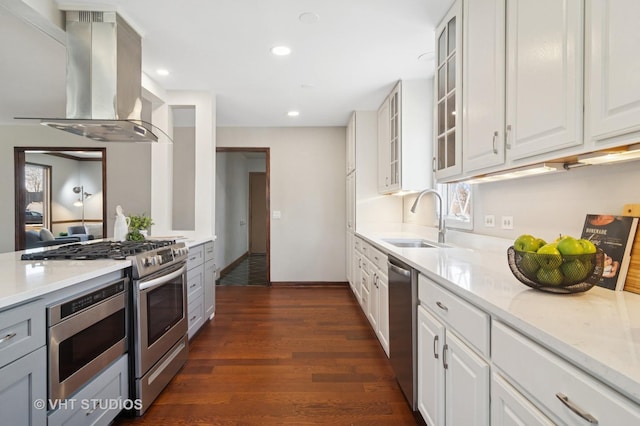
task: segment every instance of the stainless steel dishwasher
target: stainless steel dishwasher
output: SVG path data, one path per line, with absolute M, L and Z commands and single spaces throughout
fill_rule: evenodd
M 388 257 L 389 296 L 389 328 L 390 350 L 390 361 L 398 382 L 412 410 L 416 411 L 417 387 L 417 305 L 418 298 L 417 291 L 417 271 L 393 257 Z

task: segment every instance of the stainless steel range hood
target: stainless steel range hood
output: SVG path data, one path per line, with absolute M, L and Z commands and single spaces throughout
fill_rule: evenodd
M 141 53 L 141 37 L 115 12 L 75 11 L 66 11 L 66 31 L 67 37 L 66 118 L 41 118 L 40 122 L 45 125 L 99 141 L 110 142 L 158 142 L 158 137 L 154 132 L 165 134 L 160 129 L 142 120 Z

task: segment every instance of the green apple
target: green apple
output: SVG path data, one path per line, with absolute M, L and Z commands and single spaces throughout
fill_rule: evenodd
M 590 265 L 584 264 L 586 263 L 578 259 L 577 259 L 575 260 L 566 262 L 562 264 L 561 269 L 567 283 L 577 283 L 582 281 L 586 278 L 589 273 L 590 269 Z M 589 266 L 589 269 L 586 268 Z
M 578 242 L 579 242 L 583 249 L 583 253 L 586 254 L 592 254 L 597 252 L 597 248 L 596 247 L 590 240 L 584 239 L 579 239 Z
M 522 252 L 536 252 L 540 247 L 539 243 L 539 239 L 536 238 L 531 235 L 527 234 L 523 234 L 518 237 L 514 242 L 514 246 L 515 250 Z
M 537 238 L 538 249 L 543 246 L 547 244 L 548 243 L 544 240 L 539 238 Z
M 536 259 L 537 255 L 538 254 L 526 252 L 522 254 L 522 257 L 519 263 L 520 268 L 523 273 L 530 278 L 535 279 L 537 271 L 540 267 Z
M 537 276 L 538 282 L 545 285 L 550 285 L 557 286 L 563 283 L 564 277 L 562 273 L 559 268 L 548 269 L 542 268 L 538 271 Z
M 574 255 L 579 255 L 584 253 L 583 245 L 579 241 L 572 237 L 566 236 L 561 239 L 557 244 L 557 248 L 559 252 L 563 255 L 569 256 Z
M 562 257 L 560 251 L 556 247 L 554 243 L 549 243 L 538 249 L 536 259 L 541 268 L 546 269 L 555 269 L 559 267 L 562 263 Z M 540 272 L 538 270 L 538 275 Z
M 581 245 L 583 249 L 583 255 L 579 258 L 585 262 L 590 261 L 596 256 L 594 256 L 597 252 L 597 248 L 594 244 L 594 243 L 589 240 L 585 239 L 579 239 L 578 241 Z

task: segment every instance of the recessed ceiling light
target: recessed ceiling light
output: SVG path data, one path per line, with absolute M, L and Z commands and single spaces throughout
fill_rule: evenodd
M 299 111 L 291 110 L 293 111 L 290 111 L 286 114 L 290 117 L 296 117 L 300 115 Z
M 271 53 L 277 56 L 285 56 L 290 54 L 291 53 L 291 49 L 289 47 L 285 46 L 276 46 L 272 48 L 271 49 Z
M 159 69 L 156 71 L 158 75 L 163 76 L 168 76 L 170 74 L 168 70 L 164 69 Z
M 314 23 L 318 22 L 320 18 L 318 14 L 311 12 L 305 12 L 300 15 L 298 19 L 302 22 L 305 23 Z

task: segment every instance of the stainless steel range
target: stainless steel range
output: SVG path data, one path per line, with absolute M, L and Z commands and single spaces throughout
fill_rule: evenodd
M 57 260 L 129 259 L 133 263 L 130 270 L 131 286 L 131 320 L 129 330 L 130 371 L 131 397 L 141 400 L 140 409 L 133 414 L 142 415 L 188 359 L 188 339 L 186 262 L 188 255 L 188 249 L 184 243 L 177 243 L 171 240 L 146 240 L 141 242 L 131 241 L 118 242 L 102 241 L 86 244 L 72 244 L 58 247 L 53 249 L 23 254 L 22 260 Z

